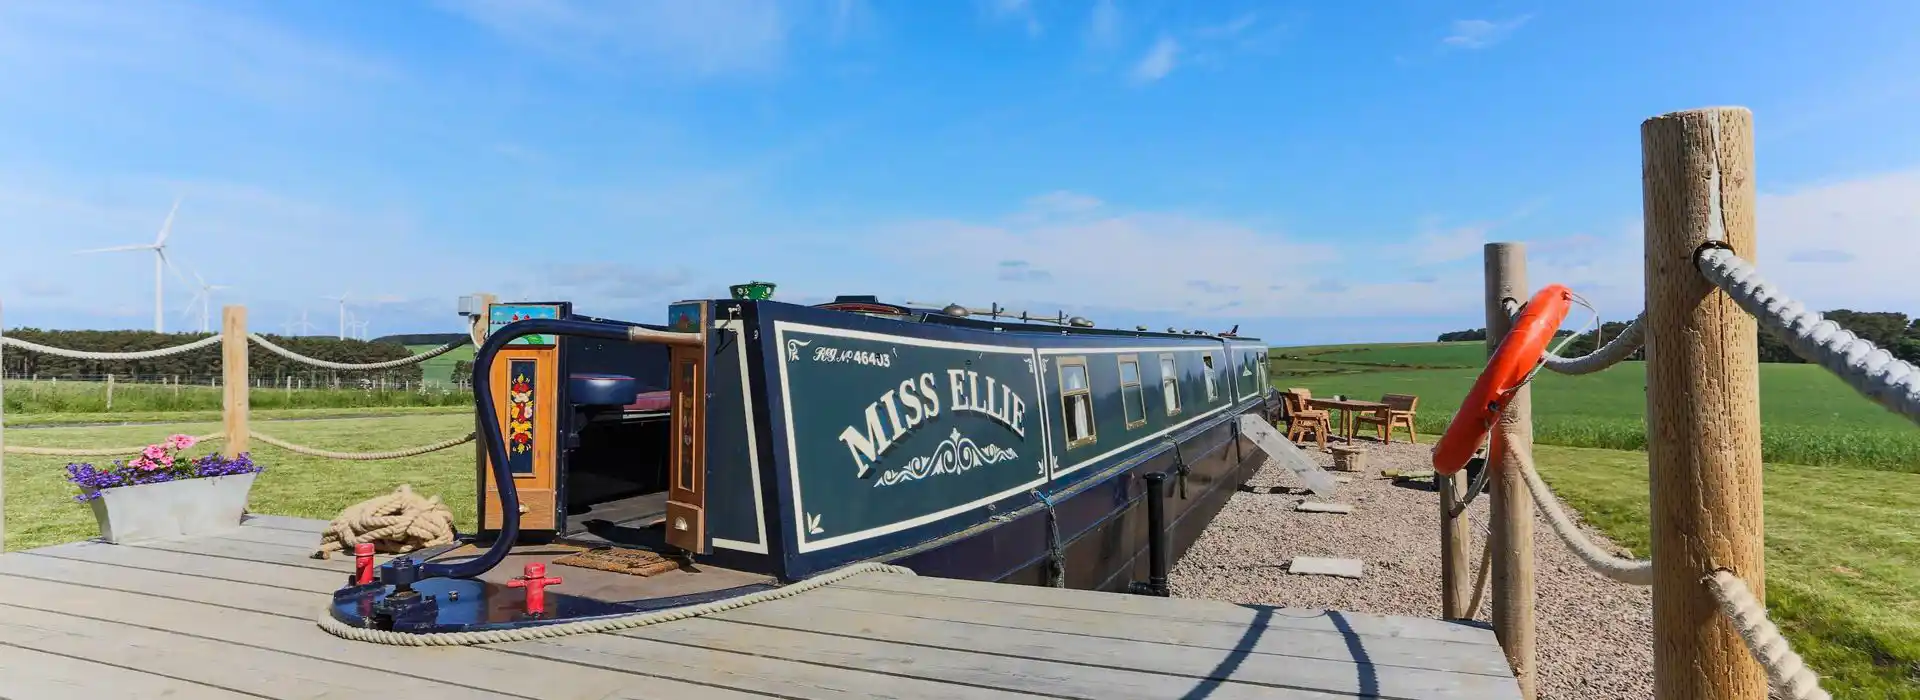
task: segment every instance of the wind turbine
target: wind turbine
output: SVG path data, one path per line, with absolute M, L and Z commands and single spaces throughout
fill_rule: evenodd
M 351 293 L 343 292 L 339 297 L 320 297 L 324 299 L 338 302 L 339 306 L 339 328 L 338 339 L 345 339 L 347 335 L 347 311 L 346 304 Z
M 180 202 L 177 198 L 153 244 L 129 245 L 79 251 L 75 254 L 83 254 L 140 250 L 152 250 L 155 254 L 155 269 L 154 330 L 157 334 L 163 332 L 164 307 L 163 280 L 166 269 L 172 266 L 165 253 L 166 242 Z M 175 275 L 180 273 L 175 269 Z
M 212 291 L 231 288 L 227 285 L 211 285 L 206 283 L 197 270 L 190 270 L 198 287 L 194 297 L 190 298 L 183 311 L 190 311 L 195 301 L 199 301 L 202 313 L 202 333 L 210 332 L 210 297 Z

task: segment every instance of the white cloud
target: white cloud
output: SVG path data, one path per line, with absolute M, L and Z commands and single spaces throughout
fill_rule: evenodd
M 1084 38 L 1090 48 L 1103 49 L 1116 47 L 1120 39 L 1122 15 L 1114 0 L 1098 0 L 1090 12 Z
M 1155 43 L 1134 67 L 1131 74 L 1135 83 L 1148 83 L 1157 81 L 1167 76 L 1175 69 L 1180 49 L 1180 43 L 1172 37 L 1162 36 Z
M 676 0 L 438 0 L 442 7 L 492 30 L 512 42 L 570 59 L 594 62 L 612 61 L 630 67 L 635 59 L 700 76 L 760 72 L 777 67 L 785 56 L 792 20 L 775 0 L 706 0 L 683 2 Z M 841 3 L 828 8 L 835 31 L 847 30 L 859 15 L 856 5 Z
M 1029 0 L 982 0 L 985 12 L 993 19 L 1003 21 L 1013 21 L 1022 24 L 1029 36 L 1037 38 L 1044 33 L 1044 28 Z
M 1766 277 L 1814 309 L 1849 308 L 1871 310 L 1897 310 L 1920 316 L 1920 286 L 1915 285 L 1914 261 L 1920 260 L 1920 168 L 1800 188 L 1793 191 L 1761 194 L 1756 206 L 1757 250 L 1749 254 Z
M 1514 18 L 1496 21 L 1477 19 L 1456 20 L 1452 22 L 1451 33 L 1441 40 L 1444 46 L 1468 49 L 1480 49 L 1490 47 L 1503 41 L 1531 19 L 1531 15 L 1523 15 Z

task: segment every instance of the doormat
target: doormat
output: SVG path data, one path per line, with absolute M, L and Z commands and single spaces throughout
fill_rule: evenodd
M 679 568 L 679 562 L 651 551 L 622 548 L 599 548 L 568 555 L 551 560 L 556 564 L 641 576 L 650 576 Z

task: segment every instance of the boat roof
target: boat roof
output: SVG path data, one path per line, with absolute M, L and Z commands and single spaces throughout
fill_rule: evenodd
M 1237 335 L 1238 323 L 1233 330 L 1218 333 L 1196 330 L 1182 330 L 1170 328 L 1163 332 L 1148 330 L 1144 325 L 1131 329 L 1099 328 L 1089 319 L 1059 313 L 1052 316 L 1039 316 L 1028 312 L 1006 309 L 995 304 L 985 309 L 968 308 L 954 303 L 940 308 L 919 302 L 889 303 L 870 295 L 843 295 L 830 302 L 812 305 L 817 308 L 863 314 L 916 322 L 998 329 L 1005 332 L 1114 337 L 1165 338 L 1207 338 L 1230 341 L 1259 342 L 1259 338 Z

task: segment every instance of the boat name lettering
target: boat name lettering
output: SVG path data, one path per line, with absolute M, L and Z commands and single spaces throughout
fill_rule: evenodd
M 1008 384 L 973 370 L 951 369 L 945 371 L 947 383 L 946 404 L 943 410 L 938 374 L 928 372 L 904 379 L 865 407 L 862 423 L 847 426 L 839 435 L 839 440 L 847 445 L 859 478 L 866 478 L 875 462 L 904 438 L 945 410 L 958 414 L 971 413 L 980 414 L 1006 427 L 1023 439 L 1027 408 L 1023 399 Z

